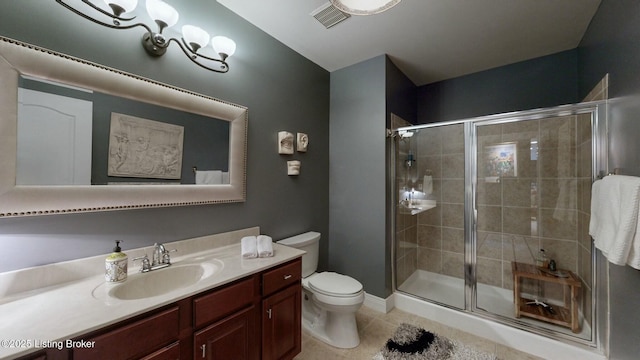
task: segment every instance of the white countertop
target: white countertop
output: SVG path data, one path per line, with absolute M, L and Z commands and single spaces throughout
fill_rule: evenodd
M 105 284 L 104 274 L 89 276 L 85 278 L 0 298 L 0 359 L 11 359 L 37 350 L 37 343 L 41 347 L 48 342 L 66 341 L 73 338 L 188 297 L 264 270 L 302 256 L 304 252 L 293 248 L 273 243 L 274 257 L 251 259 L 242 259 L 239 244 L 225 246 L 182 256 L 172 256 L 172 266 L 198 261 L 202 259 L 213 259 L 224 265 L 220 271 L 191 285 L 157 296 L 133 300 L 120 300 L 106 295 L 107 291 L 114 284 Z M 148 275 L 137 273 L 139 266 L 132 266 L 130 261 L 129 277 Z

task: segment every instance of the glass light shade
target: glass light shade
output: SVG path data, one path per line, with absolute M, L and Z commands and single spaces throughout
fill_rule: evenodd
M 182 32 L 184 41 L 191 46 L 192 46 L 194 51 L 207 45 L 209 41 L 209 34 L 205 31 L 197 26 L 189 25 L 184 25 L 182 28 Z M 197 48 L 193 47 L 194 46 L 190 44 L 197 44 L 198 46 Z
M 153 20 L 163 22 L 168 28 L 176 24 L 179 18 L 178 12 L 171 6 L 165 2 L 160 0 L 146 0 L 146 8 L 149 15 Z
M 133 11 L 136 7 L 138 2 L 137 0 L 104 0 L 105 4 L 111 6 L 112 4 L 117 6 L 123 9 L 125 14 L 126 13 Z
M 232 56 L 235 52 L 236 46 L 235 42 L 229 38 L 224 36 L 214 36 L 211 41 L 215 52 L 219 54 L 224 54 L 228 57 Z
M 331 4 L 338 9 L 343 12 L 355 15 L 371 15 L 383 12 L 398 4 L 402 0 L 330 0 Z

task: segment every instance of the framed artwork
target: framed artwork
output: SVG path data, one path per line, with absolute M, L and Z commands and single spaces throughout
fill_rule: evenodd
M 112 176 L 163 179 L 180 179 L 182 166 L 184 127 L 112 112 L 111 117 L 108 162 L 108 175 Z
M 484 168 L 485 181 L 490 182 L 498 182 L 501 177 L 517 177 L 517 143 L 513 142 L 507 142 L 493 145 L 485 146 L 484 151 Z

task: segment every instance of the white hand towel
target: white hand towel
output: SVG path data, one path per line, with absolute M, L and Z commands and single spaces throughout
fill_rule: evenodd
M 196 170 L 195 181 L 196 184 L 222 184 L 223 175 L 222 171 L 218 170 L 208 170 L 204 171 Z
M 272 238 L 268 236 L 264 235 L 259 235 L 257 238 L 257 246 L 258 256 L 261 257 L 270 257 L 274 255 L 274 253 L 272 243 Z
M 592 187 L 591 216 L 589 227 L 589 233 L 594 239 L 594 244 L 610 262 L 619 265 L 628 264 L 640 270 L 640 178 L 636 177 L 617 175 L 607 176 L 601 180 L 595 182 Z
M 242 257 L 249 259 L 258 257 L 257 246 L 257 240 L 256 236 L 249 236 L 241 238 L 241 249 Z

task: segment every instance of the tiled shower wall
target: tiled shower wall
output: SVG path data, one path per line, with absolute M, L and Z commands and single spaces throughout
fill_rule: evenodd
M 465 172 L 464 155 L 464 133 L 462 124 L 456 124 L 420 130 L 417 136 L 417 147 L 418 179 L 424 179 L 425 174 L 433 177 L 433 192 L 426 197 L 437 201 L 437 206 L 417 215 L 417 269 L 444 274 L 460 278 L 464 278 L 464 176 Z
M 563 268 L 578 272 L 579 264 L 585 262 L 578 249 L 579 223 L 582 233 L 585 218 L 589 211 L 586 196 L 590 193 L 591 149 L 590 121 L 588 117 L 570 116 L 566 117 L 484 126 L 478 129 L 479 178 L 477 186 L 478 220 L 477 274 L 479 282 L 512 290 L 511 261 L 533 263 L 535 254 L 541 247 Z M 433 193 L 428 197 L 437 200 L 438 206 L 412 217 L 398 213 L 399 234 L 407 247 L 397 253 L 406 255 L 404 270 L 399 270 L 399 284 L 411 274 L 414 244 L 412 238 L 415 218 L 417 219 L 416 268 L 460 278 L 464 276 L 464 147 L 463 124 L 457 124 L 419 130 L 413 139 L 417 145 L 417 182 L 427 173 L 433 177 Z M 482 162 L 485 147 L 512 142 L 517 150 L 517 173 L 513 176 L 504 176 L 498 181 L 489 179 Z
M 509 289 L 513 288 L 511 268 L 511 261 L 533 263 L 538 250 L 544 248 L 549 258 L 555 260 L 559 268 L 578 272 L 579 254 L 578 244 L 579 212 L 582 206 L 581 175 L 590 179 L 591 169 L 591 149 L 584 155 L 583 138 L 591 139 L 590 115 L 579 115 L 485 126 L 478 128 L 478 244 L 477 248 L 478 262 L 478 282 Z M 486 154 L 485 150 L 497 144 L 510 144 L 516 148 L 517 172 L 491 181 L 483 165 Z M 562 299 L 561 288 L 545 289 L 545 297 Z

